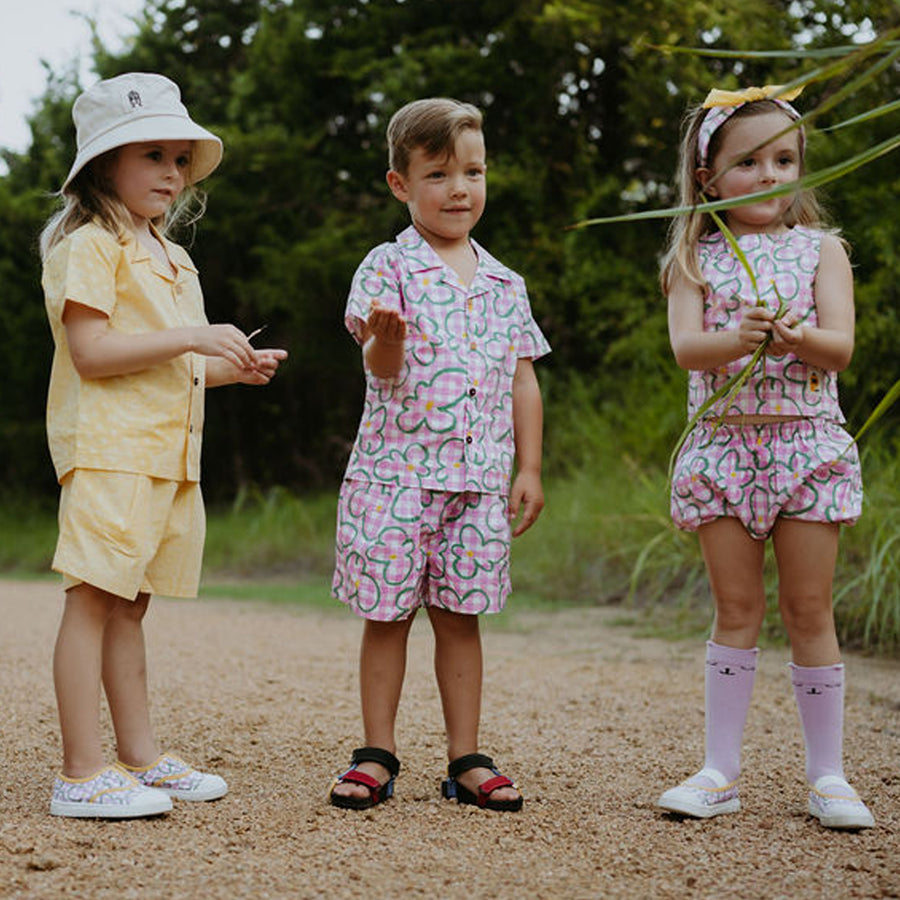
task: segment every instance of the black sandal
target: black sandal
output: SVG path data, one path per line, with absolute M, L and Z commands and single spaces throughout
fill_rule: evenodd
M 442 796 L 447 799 L 456 799 L 458 804 L 475 805 L 479 807 L 497 811 L 520 811 L 524 801 L 521 795 L 514 800 L 491 800 L 490 795 L 496 790 L 503 787 L 511 787 L 518 790 L 515 784 L 495 768 L 492 758 L 480 753 L 473 753 L 459 757 L 448 765 L 448 778 L 442 782 Z M 477 796 L 457 780 L 459 775 L 474 768 L 488 768 L 494 773 L 494 777 L 479 784 Z
M 345 772 L 335 778 L 329 790 L 329 802 L 336 807 L 359 810 L 369 809 L 379 803 L 387 800 L 393 796 L 394 782 L 400 770 L 400 763 L 395 755 L 383 749 L 374 747 L 356 748 L 352 753 L 351 766 Z M 375 762 L 387 769 L 390 774 L 389 780 L 382 785 L 373 777 L 357 770 L 358 765 L 364 762 Z M 334 786 L 344 782 L 361 785 L 369 790 L 370 797 L 346 796 L 334 793 Z

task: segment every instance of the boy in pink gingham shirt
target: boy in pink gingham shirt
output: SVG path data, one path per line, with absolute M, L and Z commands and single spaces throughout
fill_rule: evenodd
M 387 128 L 392 160 L 387 182 L 396 198 L 408 205 L 413 223 L 395 241 L 373 248 L 356 272 L 346 307 L 346 326 L 362 346 L 367 380 L 365 407 L 340 494 L 333 594 L 365 619 L 360 668 L 366 746 L 354 751 L 351 768 L 336 778 L 329 797 L 334 806 L 365 809 L 391 796 L 399 765 L 395 753 L 394 724 L 405 667 L 406 644 L 413 616 L 424 605 L 436 635 L 436 672 L 444 709 L 450 764 L 443 796 L 499 810 L 521 809 L 522 795 L 478 748 L 482 661 L 478 614 L 501 611 L 509 591 L 509 540 L 533 524 L 544 504 L 540 480 L 542 401 L 531 361 L 550 349 L 532 316 L 523 280 L 468 237 L 484 208 L 484 147 L 480 113 L 472 106 L 441 98 L 410 103 L 396 114 Z
M 392 390 L 394 379 L 380 379 L 371 372 L 362 422 L 345 476 L 349 480 L 372 481 L 455 492 L 507 493 L 515 454 L 512 426 L 512 383 L 519 358 L 534 359 L 550 350 L 531 314 L 523 279 L 492 257 L 474 241 L 470 241 L 479 261 L 472 283 L 464 287 L 422 235 L 411 225 L 392 242 L 373 248 L 356 272 L 347 305 L 346 323 L 353 336 L 362 344 L 371 303 L 406 317 L 408 352 L 398 379 L 404 386 L 402 393 Z

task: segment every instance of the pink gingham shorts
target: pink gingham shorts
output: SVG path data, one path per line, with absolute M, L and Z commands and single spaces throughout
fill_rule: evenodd
M 716 429 L 712 420 L 701 421 L 689 435 L 676 460 L 672 479 L 671 512 L 675 525 L 689 532 L 722 516 L 738 517 L 753 538 L 764 539 L 769 535 L 778 516 L 806 521 L 854 524 L 861 513 L 863 491 L 860 465 L 856 446 L 844 428 L 833 420 L 809 418 L 759 425 L 722 424 Z
M 500 612 L 511 589 L 509 566 L 511 536 L 505 496 L 470 492 L 452 493 L 345 479 L 339 492 L 335 568 L 331 593 L 365 619 L 384 621 L 404 620 L 424 604 L 467 615 Z

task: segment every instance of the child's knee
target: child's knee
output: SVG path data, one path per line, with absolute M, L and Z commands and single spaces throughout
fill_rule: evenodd
M 831 595 L 815 592 L 807 594 L 796 593 L 779 598 L 780 611 L 785 625 L 792 637 L 797 636 L 814 637 L 832 631 L 834 627 L 833 609 Z
M 433 606 L 428 606 L 427 611 L 434 630 L 437 636 L 464 638 L 478 635 L 480 628 L 480 617 L 475 614 L 460 613 Z
M 716 596 L 716 623 L 719 628 L 730 631 L 741 630 L 760 627 L 765 616 L 765 598 L 752 593 L 743 592 L 737 588 Z
M 121 621 L 134 622 L 140 622 L 146 614 L 149 604 L 151 594 L 142 592 L 133 600 L 120 597 L 116 597 L 110 615 L 111 618 L 115 618 Z

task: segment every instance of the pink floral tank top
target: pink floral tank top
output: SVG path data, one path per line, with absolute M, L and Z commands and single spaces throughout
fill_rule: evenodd
M 841 423 L 845 420 L 839 405 L 836 373 L 811 366 L 789 353 L 782 356 L 766 355 L 725 410 L 720 402 L 708 415 L 764 415 L 822 417 Z M 760 297 L 773 312 L 778 308 L 778 293 L 803 324 L 817 326 L 814 286 L 819 260 L 822 232 L 798 226 L 780 235 L 759 233 L 739 236 L 738 243 L 755 275 Z M 757 299 L 748 274 L 720 231 L 700 239 L 698 246 L 700 268 L 709 286 L 704 302 L 704 331 L 735 329 L 739 326 L 743 310 L 756 304 Z M 714 369 L 689 372 L 688 413 L 691 417 L 733 375 L 741 371 L 751 361 L 749 355 Z

